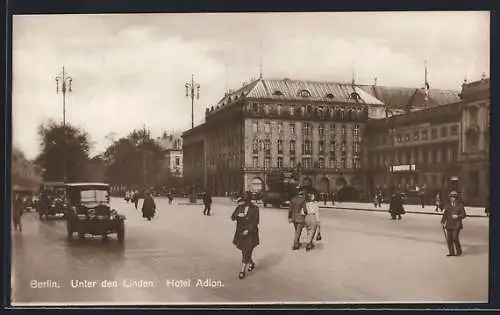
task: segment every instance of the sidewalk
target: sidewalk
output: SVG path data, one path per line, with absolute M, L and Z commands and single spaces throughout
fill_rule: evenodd
M 325 206 L 322 202 L 319 207 L 324 208 L 338 209 L 349 210 L 368 211 L 383 212 L 388 212 L 389 205 L 386 203 L 379 207 L 375 208 L 373 203 L 352 202 L 336 202 L 334 206 L 329 201 Z M 435 206 L 429 205 L 425 205 L 423 209 L 420 205 L 403 205 L 406 213 L 422 214 L 433 215 L 442 215 L 442 212 L 435 212 Z M 473 217 L 487 217 L 485 213 L 484 208 L 480 207 L 467 207 L 466 205 L 465 209 L 468 216 Z

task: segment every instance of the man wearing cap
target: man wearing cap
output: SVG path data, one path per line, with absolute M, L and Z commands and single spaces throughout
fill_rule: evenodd
M 447 256 L 459 256 L 462 254 L 462 250 L 459 238 L 460 231 L 463 227 L 462 220 L 466 217 L 466 213 L 464 208 L 462 204 L 458 201 L 458 194 L 455 190 L 449 193 L 450 202 L 445 206 L 441 222 L 443 229 L 446 229 L 446 234 L 447 242 L 449 253 Z
M 290 202 L 290 204 L 288 216 L 289 222 L 294 224 L 295 233 L 294 238 L 292 250 L 298 250 L 300 247 L 300 237 L 303 229 L 305 225 L 305 217 L 307 213 L 305 195 L 303 188 L 299 188 L 298 193 Z

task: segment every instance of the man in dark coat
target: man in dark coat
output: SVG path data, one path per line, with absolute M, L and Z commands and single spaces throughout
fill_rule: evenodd
M 15 198 L 13 201 L 13 211 L 12 218 L 13 220 L 14 230 L 22 232 L 22 224 L 21 220 L 23 213 L 24 208 L 24 204 L 23 199 L 20 194 L 16 194 Z
M 156 205 L 152 196 L 151 191 L 150 193 L 149 191 L 145 193 L 145 195 L 142 207 L 143 217 L 150 221 L 154 217 L 156 208 Z
M 390 205 L 389 206 L 389 211 L 391 215 L 391 219 L 394 220 L 396 219 L 401 220 L 402 216 L 405 212 L 403 204 L 403 202 L 401 194 L 397 192 L 396 192 L 391 195 Z
M 260 244 L 258 224 L 259 226 L 259 208 L 251 202 L 251 200 L 248 195 L 245 199 L 241 198 L 238 199 L 238 204 L 231 217 L 232 220 L 237 222 L 236 228 L 233 240 L 233 244 L 242 251 L 242 268 L 239 274 L 239 278 L 241 279 L 245 278 L 247 267 L 249 272 L 255 268 L 255 264 L 253 260 L 252 255 L 254 248 Z
M 456 191 L 452 191 L 449 195 L 450 201 L 444 208 L 444 212 L 442 216 L 441 222 L 443 229 L 446 229 L 446 239 L 448 247 L 449 253 L 447 256 L 459 256 L 462 254 L 462 250 L 459 238 L 460 231 L 463 227 L 462 219 L 466 218 L 466 213 L 464 207 L 458 200 L 458 194 Z
M 297 195 L 290 201 L 290 205 L 289 209 L 288 218 L 289 222 L 294 224 L 295 233 L 294 238 L 292 250 L 298 250 L 300 247 L 300 237 L 303 229 L 305 225 L 305 216 L 307 213 L 305 195 L 304 189 L 300 188 Z
M 203 200 L 204 208 L 203 214 L 209 216 L 211 215 L 210 212 L 211 211 L 212 197 L 209 191 L 206 191 L 203 196 Z

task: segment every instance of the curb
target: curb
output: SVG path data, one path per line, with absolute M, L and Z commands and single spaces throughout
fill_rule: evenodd
M 351 210 L 355 211 L 376 212 L 382 212 L 387 213 L 390 211 L 389 210 L 369 209 L 352 208 L 348 207 L 336 207 L 320 206 L 320 208 L 325 209 L 330 209 Z M 410 211 L 406 211 L 404 212 L 413 214 L 432 215 L 442 215 L 442 213 L 426 212 Z M 488 216 L 484 215 L 467 214 L 467 217 L 483 217 L 488 218 Z

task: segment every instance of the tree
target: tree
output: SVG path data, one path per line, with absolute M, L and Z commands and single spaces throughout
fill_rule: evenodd
M 161 173 L 161 166 L 164 156 L 161 146 L 152 138 L 149 131 L 143 129 L 141 130 L 133 130 L 127 137 L 117 140 L 108 148 L 104 154 L 104 159 L 106 167 L 106 174 L 108 181 L 114 184 L 129 185 L 127 186 L 138 185 L 151 186 L 158 183 L 158 174 Z
M 65 126 L 50 121 L 46 124 L 42 124 L 39 128 L 38 132 L 40 139 L 41 152 L 36 159 L 36 164 L 40 166 L 43 170 L 43 181 L 60 181 L 64 180 L 64 165 L 66 165 L 66 177 L 68 181 L 86 181 L 86 170 L 88 159 L 90 145 L 89 144 L 88 134 L 84 131 L 66 124 Z

